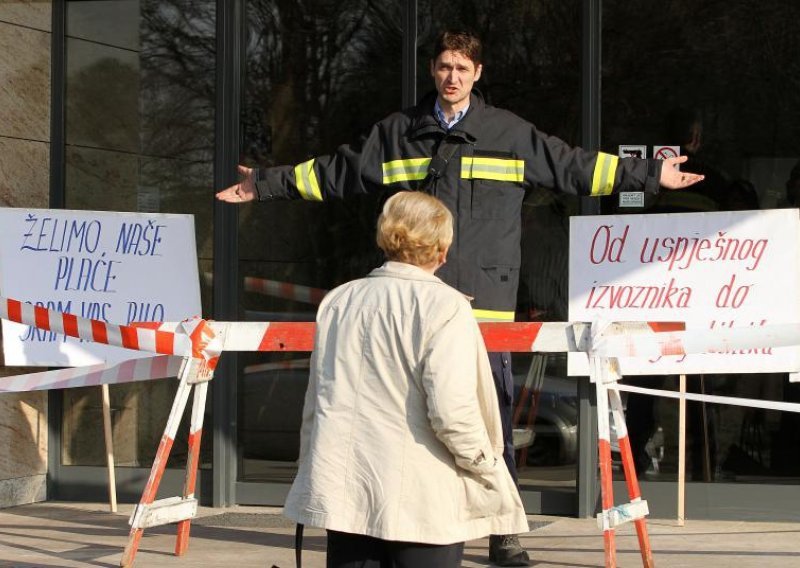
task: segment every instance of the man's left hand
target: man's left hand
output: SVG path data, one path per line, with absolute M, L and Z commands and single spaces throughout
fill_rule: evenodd
M 704 179 L 703 175 L 681 171 L 677 169 L 677 165 L 686 161 L 689 158 L 686 156 L 679 156 L 677 157 L 664 159 L 660 179 L 660 185 L 668 189 L 682 189 L 692 185 Z

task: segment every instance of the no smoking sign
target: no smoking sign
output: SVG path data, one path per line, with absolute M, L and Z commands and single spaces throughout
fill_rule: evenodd
M 678 157 L 680 154 L 680 146 L 654 146 L 653 151 L 653 158 L 663 160 L 670 158 Z

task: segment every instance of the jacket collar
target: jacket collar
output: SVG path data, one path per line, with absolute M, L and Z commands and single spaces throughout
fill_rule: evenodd
M 432 282 L 441 284 L 445 284 L 442 280 L 435 276 L 416 266 L 402 262 L 392 261 L 386 261 L 382 266 L 371 271 L 367 277 L 385 277 Z
M 386 261 L 382 266 L 371 271 L 366 277 L 385 277 L 436 283 L 450 287 L 439 278 L 414 265 L 395 261 Z M 472 302 L 474 298 L 459 292 L 467 301 Z
M 485 105 L 483 96 L 477 89 L 473 89 L 470 98 L 470 105 L 466 116 L 449 131 L 443 129 L 434 116 L 434 106 L 437 94 L 434 90 L 423 97 L 416 107 L 416 113 L 413 119 L 409 133 L 411 138 L 417 138 L 427 135 L 445 133 L 449 136 L 459 138 L 465 142 L 476 142 L 479 126 Z

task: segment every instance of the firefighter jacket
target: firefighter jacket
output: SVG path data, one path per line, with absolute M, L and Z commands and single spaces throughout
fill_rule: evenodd
M 540 132 L 535 126 L 510 112 L 487 105 L 478 91 L 473 91 L 469 108 L 464 118 L 448 131 L 441 127 L 433 114 L 436 92 L 425 97 L 417 106 L 391 115 L 376 124 L 359 144 L 340 146 L 334 154 L 314 158 L 294 166 L 284 166 L 256 170 L 255 181 L 260 200 L 287 199 L 328 200 L 358 193 L 423 189 L 442 200 L 454 215 L 454 238 L 446 264 L 436 273 L 442 280 L 474 299 L 473 312 L 481 321 L 514 321 L 521 255 L 521 209 L 526 190 L 536 186 L 551 188 L 579 196 L 603 196 L 619 191 L 658 192 L 661 161 L 623 158 L 600 152 L 570 147 L 564 141 Z M 451 146 L 452 155 L 435 157 L 441 146 Z M 432 161 L 439 177 L 429 173 Z

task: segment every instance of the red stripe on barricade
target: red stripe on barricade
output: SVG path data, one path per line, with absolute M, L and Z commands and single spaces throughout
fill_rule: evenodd
M 599 449 L 599 461 L 601 493 L 601 499 L 603 514 L 607 514 L 614 506 L 612 476 L 612 467 L 610 443 L 608 440 L 600 438 L 598 441 Z M 606 568 L 617 568 L 616 558 L 615 535 L 613 527 L 604 528 L 604 540 L 605 562 Z
M 503 324 L 484 322 L 479 325 L 487 350 L 493 352 L 530 352 L 542 326 L 542 322 L 526 322 L 504 323 Z
M 258 348 L 259 351 L 312 351 L 314 342 L 315 324 L 311 322 L 282 322 L 280 323 L 271 323 L 264 334 Z
M 620 448 L 620 454 L 622 458 L 624 471 L 635 473 L 635 468 L 629 436 L 625 436 L 618 439 L 618 441 Z M 641 497 L 640 491 L 637 480 L 632 475 L 626 475 L 626 482 L 629 495 L 631 500 Z
M 49 314 L 47 308 L 39 306 L 34 306 L 34 317 L 37 328 L 46 330 L 51 331 Z
M 187 469 L 187 476 L 185 482 L 186 486 L 185 490 L 188 495 L 193 494 L 195 491 L 200 452 L 200 444 L 202 436 L 202 428 L 201 428 L 189 434 L 188 446 L 189 446 Z
M 129 349 L 139 350 L 139 345 L 138 333 L 136 328 L 129 326 L 120 326 L 120 331 L 121 339 L 123 346 Z
M 665 332 L 684 331 L 686 327 L 684 322 L 648 322 L 648 326 L 655 332 Z
M 100 343 L 107 344 L 108 342 L 108 335 L 106 325 L 102 322 L 94 320 L 89 320 L 91 324 L 91 328 L 93 341 Z
M 610 510 L 614 505 L 613 497 L 612 474 L 612 466 L 610 442 L 601 438 L 598 440 L 599 452 L 599 463 L 601 482 L 601 490 L 602 496 L 601 503 L 604 511 Z
M 296 300 L 294 284 L 283 282 L 278 282 L 279 286 L 280 293 L 284 298 Z
M 200 451 L 200 443 L 202 435 L 202 428 L 189 434 L 189 448 L 186 480 L 185 478 L 184 497 L 195 494 L 196 481 Z M 184 555 L 188 549 L 189 539 L 191 524 L 191 518 L 178 522 L 175 556 L 180 556 Z
M 150 476 L 140 502 L 144 504 L 151 504 L 156 498 L 159 484 L 161 480 L 174 440 L 166 435 L 163 435 L 156 453 Z
M 76 315 L 64 313 L 62 317 L 65 335 L 78 338 L 79 334 L 78 319 Z
M 219 359 L 218 354 L 214 356 L 207 352 L 208 345 L 214 338 L 214 331 L 205 320 L 199 320 L 193 331 L 191 332 L 190 337 L 192 345 L 192 356 L 196 358 L 206 359 L 206 364 L 212 372 L 215 368 Z
M 16 300 L 8 299 L 7 302 L 8 309 L 9 319 L 13 321 L 21 321 L 22 317 L 22 303 Z
M 543 328 L 549 322 L 511 322 L 507 323 L 489 322 L 483 322 L 479 325 L 487 350 L 491 352 L 525 352 L 538 351 L 535 343 L 540 336 Z M 270 322 L 258 346 L 258 351 L 295 351 L 300 352 L 312 350 L 315 326 L 314 322 Z M 552 350 L 552 346 L 548 346 L 547 351 Z M 234 346 L 229 350 L 237 350 Z
M 173 341 L 174 333 L 155 330 L 155 342 L 156 352 L 160 354 L 173 354 Z

